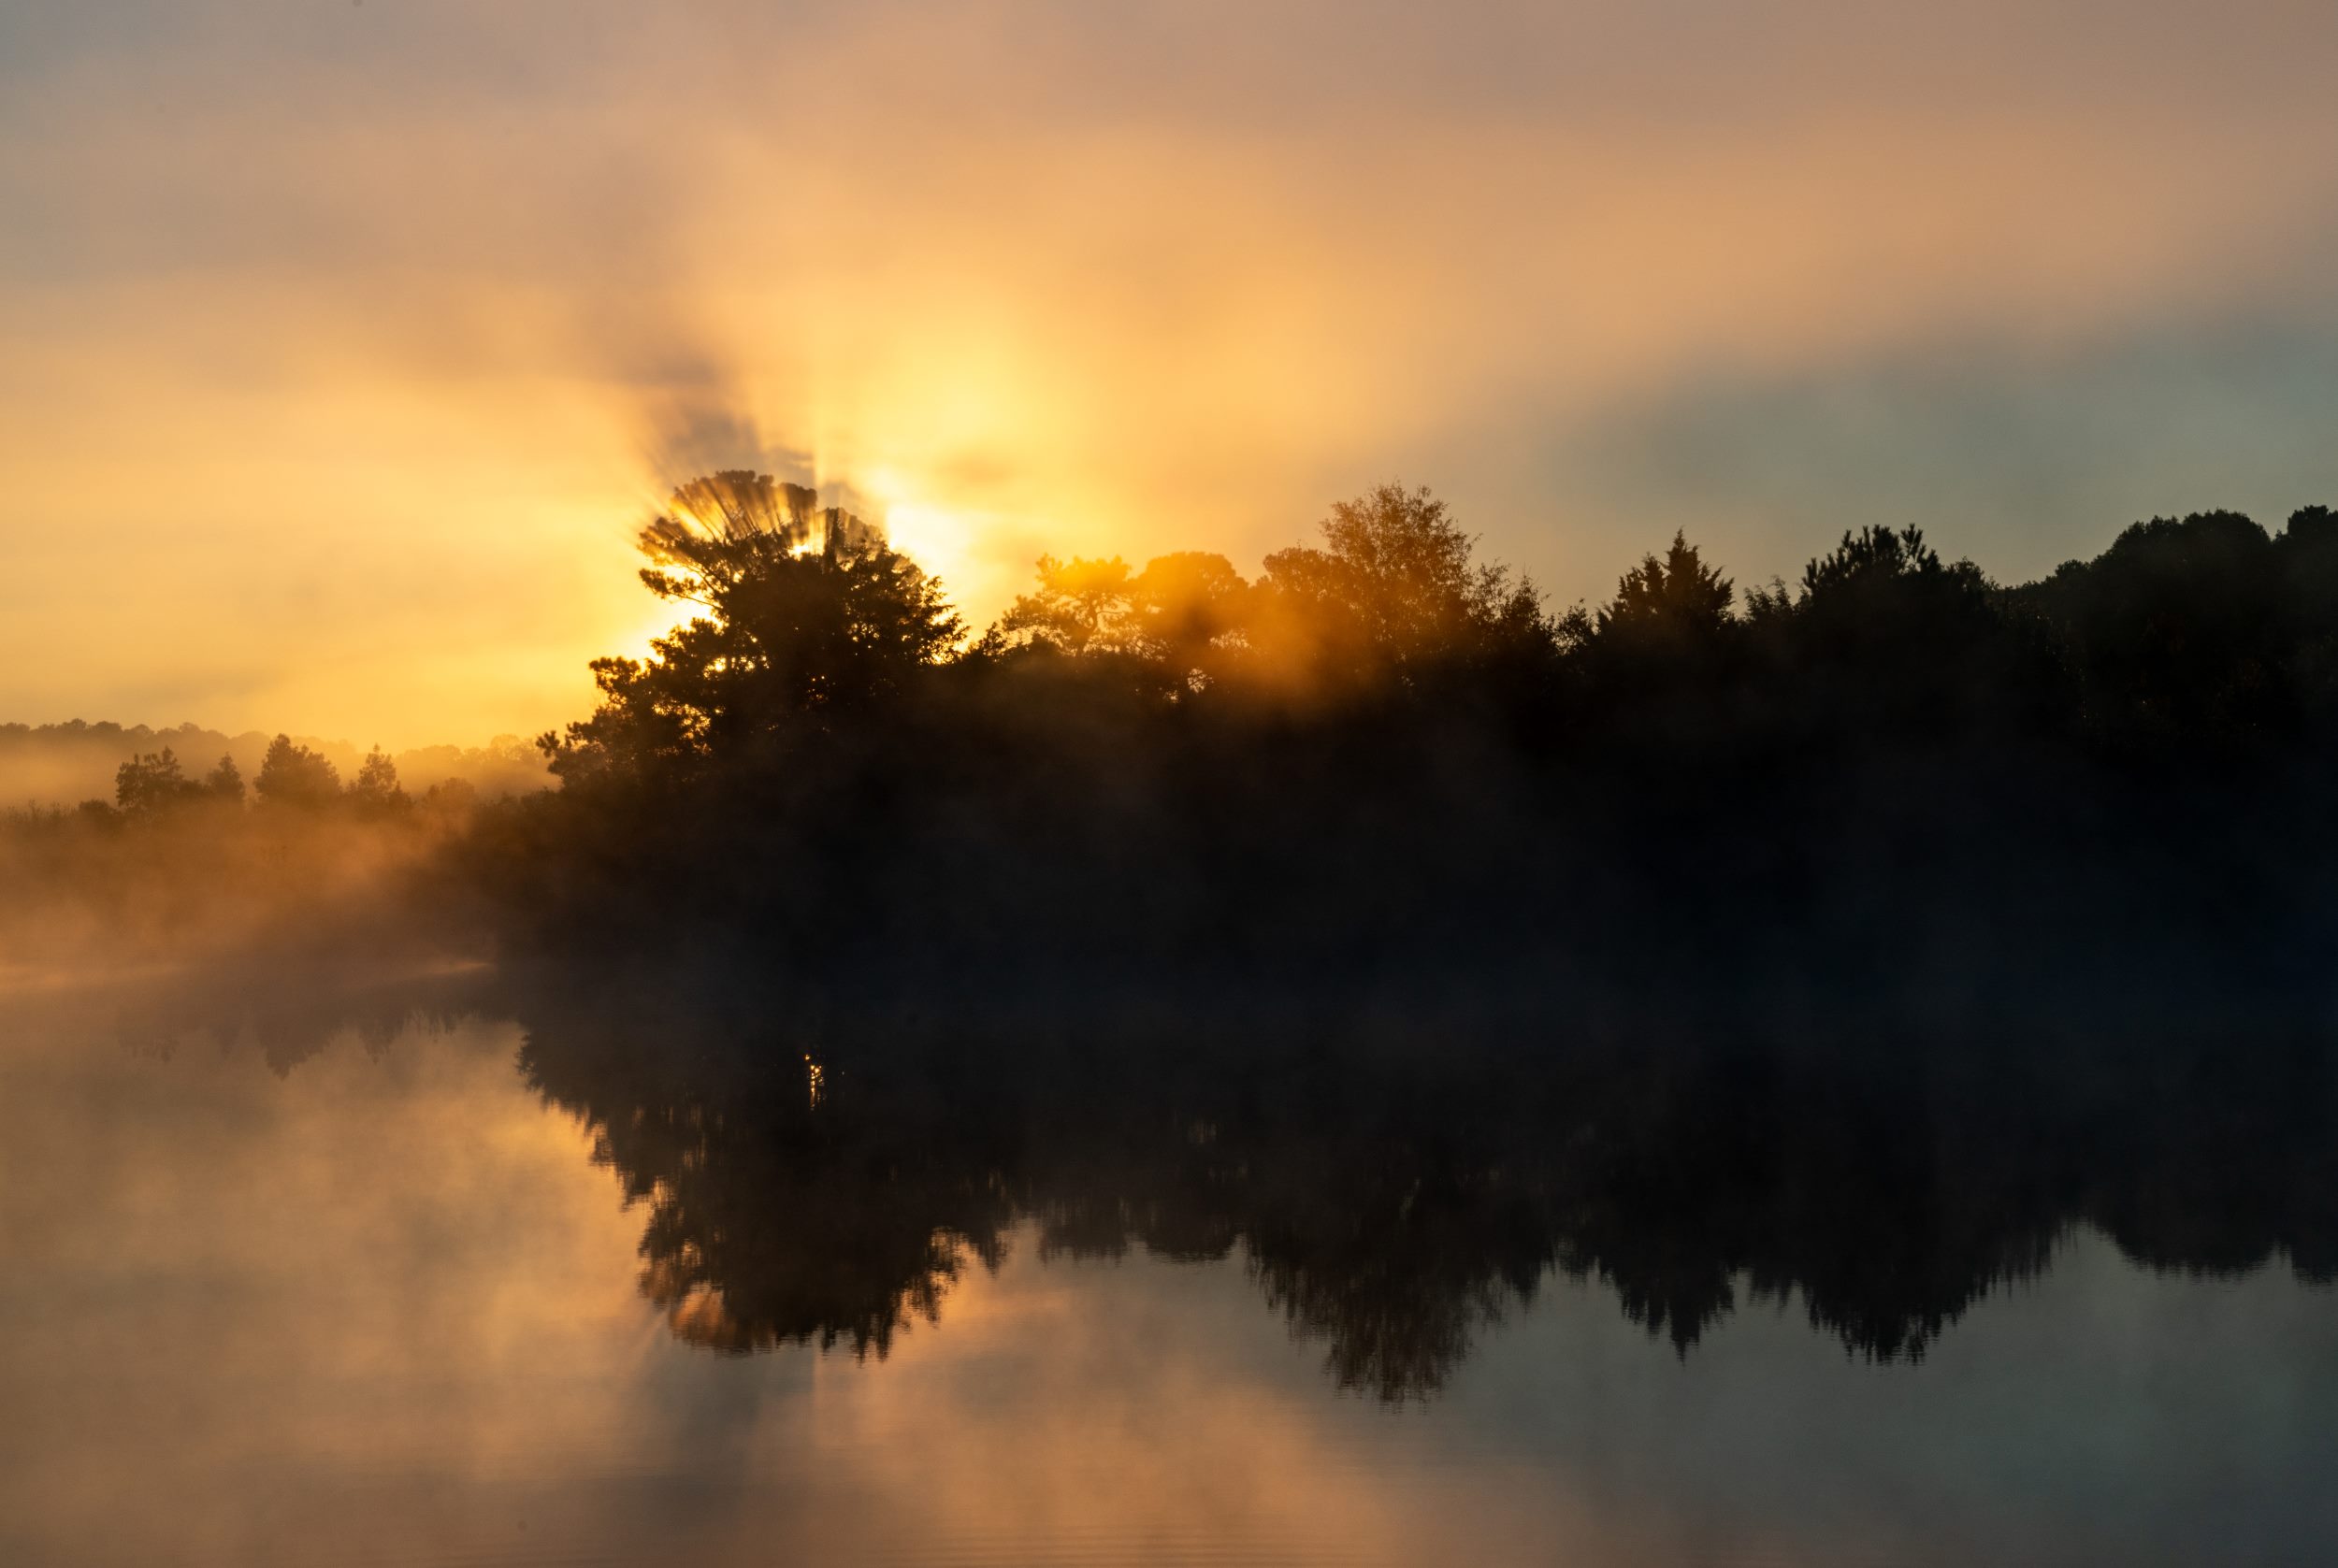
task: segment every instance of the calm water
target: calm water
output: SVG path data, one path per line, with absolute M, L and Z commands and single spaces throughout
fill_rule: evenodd
M 1578 1166 L 1477 1144 L 1407 1109 L 1404 1134 L 1352 1149 L 1285 1110 L 1306 1065 L 1202 1118 L 1209 1083 L 1177 1090 L 1176 1125 L 1156 1151 L 1088 1105 L 1020 1112 L 1011 1135 L 961 1136 L 998 1105 L 975 1096 L 855 1094 L 868 1074 L 817 1060 L 752 1084 L 560 1045 L 562 1024 L 473 1014 L 339 1027 L 329 1005 L 232 1022 L 150 1012 L 88 987 L 13 997 L 0 1029 L 0 1561 L 13 1564 L 1529 1563 L 2314 1563 L 2338 1550 L 2338 1296 L 2302 1259 L 2338 1210 L 2320 1115 L 2243 1097 L 2205 1135 L 2042 1124 L 2030 1142 L 1934 1086 L 1924 1135 L 1785 1160 L 1652 1151 L 1646 1168 L 1604 1144 Z M 1583 1149 L 1620 1112 L 1548 1131 Z M 1320 1126 L 1358 1124 L 1351 1088 Z M 2231 1148 L 2279 1154 L 2236 1172 Z

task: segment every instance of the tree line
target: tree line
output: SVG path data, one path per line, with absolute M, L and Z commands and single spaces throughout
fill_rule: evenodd
M 0 817 L 0 882 L 12 895 L 0 902 L 0 942 L 20 962 L 85 963 L 265 955 L 281 963 L 317 961 L 331 945 L 419 954 L 477 943 L 479 932 L 460 920 L 464 900 L 447 896 L 458 841 L 477 809 L 478 792 L 461 779 L 441 779 L 417 795 L 403 787 L 395 761 L 377 747 L 347 780 L 324 752 L 281 735 L 268 743 L 250 782 L 231 753 L 199 772 L 186 766 L 171 745 L 135 754 L 115 768 L 113 800 L 89 799 L 75 809 L 30 807 Z
M 1137 1008 L 1329 993 L 1382 1004 L 1465 994 L 1479 1008 L 1631 1000 L 1636 986 L 1679 1006 L 1678 955 L 1696 955 L 1694 994 L 1757 992 L 1791 1010 L 1795 985 L 2090 1010 L 2140 979 L 2170 1004 L 2249 985 L 2296 999 L 2328 971 L 2334 842 L 2326 803 L 2338 755 L 2338 516 L 2307 507 L 2278 536 L 2230 511 L 2147 521 L 2037 583 L 2004 586 L 1907 528 L 1854 530 L 1789 583 L 1743 592 L 1683 536 L 1629 569 L 1607 603 L 1552 611 L 1531 583 L 1481 560 L 1448 506 L 1426 491 L 1388 485 L 1334 508 L 1312 542 L 1275 553 L 1247 580 L 1223 556 L 1186 551 L 1147 560 L 1043 557 L 1033 588 L 975 637 L 937 583 L 865 525 L 764 475 L 732 471 L 692 482 L 643 533 L 645 585 L 687 618 L 642 657 L 597 660 L 598 709 L 541 741 L 562 790 L 487 813 L 471 849 L 514 942 L 709 945 L 801 971 L 807 994 L 1041 1009 L 1110 1000 Z
M 160 727 L 78 721 L 47 725 L 0 724 L 0 801 L 75 804 L 91 798 L 113 799 L 120 763 L 170 750 L 187 771 L 198 776 L 210 770 L 205 760 L 230 756 L 247 784 L 264 765 L 273 732 L 227 733 L 189 723 Z M 403 787 L 414 795 L 451 779 L 463 779 L 489 798 L 551 785 L 542 755 L 533 744 L 514 735 L 501 735 L 483 746 L 425 745 L 389 753 Z M 296 735 L 289 738 L 332 763 L 344 779 L 364 766 L 365 753 L 348 743 Z
M 1985 1019 L 2327 1017 L 2338 923 L 2338 516 L 2307 507 L 2275 535 L 2230 511 L 2143 522 L 2038 582 L 2004 586 L 1907 528 L 1851 531 L 1798 576 L 1745 592 L 1683 536 L 1627 569 L 1605 602 L 1558 611 L 1475 544 L 1436 496 L 1390 484 L 1332 508 L 1312 542 L 1272 553 L 1248 578 L 1220 554 L 1042 558 L 1032 588 L 977 635 L 934 580 L 864 522 L 767 476 L 739 470 L 693 481 L 643 532 L 644 582 L 681 622 L 642 657 L 596 660 L 596 710 L 539 743 L 558 789 L 486 803 L 453 781 L 415 796 L 378 748 L 348 778 L 320 750 L 279 735 L 247 781 L 233 758 L 192 768 L 166 745 L 119 766 L 112 803 L 20 820 L 2 842 L 31 930 L 40 888 L 89 907 L 77 931 L 151 909 L 195 931 L 210 885 L 317 930 L 317 899 L 368 884 L 367 929 L 400 920 L 423 941 L 524 955 L 717 955 L 740 972 L 787 974 L 801 1008 L 1017 1019 L 1305 1015 L 1788 1020 L 1815 1004 Z
M 273 809 L 316 811 L 340 806 L 365 815 L 389 816 L 411 810 L 416 802 L 401 785 L 396 764 L 378 745 L 371 750 L 345 786 L 335 764 L 322 753 L 280 733 L 269 744 L 250 792 L 255 804 Z M 224 755 L 201 777 L 189 776 L 170 746 L 154 753 L 136 755 L 117 769 L 113 812 L 130 820 L 153 821 L 199 803 L 238 809 L 246 804 L 246 784 L 232 755 Z M 461 780 L 433 784 L 426 798 L 434 802 L 469 804 L 476 793 Z

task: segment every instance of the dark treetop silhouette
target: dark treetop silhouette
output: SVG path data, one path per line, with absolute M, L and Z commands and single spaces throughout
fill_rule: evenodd
M 1215 554 L 1042 561 L 1035 589 L 972 640 L 936 583 L 855 517 L 766 476 L 732 471 L 692 482 L 643 532 L 646 584 L 686 617 L 643 658 L 598 660 L 599 710 L 541 743 L 560 789 L 483 805 L 456 782 L 412 798 L 379 752 L 342 774 L 320 751 L 278 736 L 246 785 L 231 758 L 197 780 L 167 747 L 120 766 L 116 805 L 18 817 L 5 845 L 32 929 L 40 889 L 100 890 L 114 912 L 200 906 L 214 884 L 262 908 L 292 887 L 351 887 L 350 864 L 397 868 L 434 932 L 488 939 L 501 951 L 714 952 L 791 978 L 796 1004 L 854 1014 L 1023 1019 L 1418 1014 L 1566 1021 L 1673 1013 L 1788 1022 L 1811 1005 L 2002 1020 L 2328 1020 L 2338 907 L 2331 784 L 2338 781 L 2338 516 L 2308 507 L 2277 537 L 2223 511 L 2136 525 L 2100 556 L 2013 589 L 1940 557 L 1914 530 L 1863 529 L 1783 583 L 1744 596 L 1683 537 L 1625 574 L 1609 604 L 1547 614 L 1532 586 L 1473 560 L 1471 540 L 1428 493 L 1386 486 L 1332 510 L 1318 544 L 1276 552 L 1250 581 Z M 158 900 L 136 893 L 177 867 L 184 885 Z
M 800 1002 L 869 1013 L 973 1009 L 991 1017 L 1468 1008 L 1480 1014 L 1574 1018 L 1646 1005 L 1788 1018 L 1805 1005 L 1948 1008 L 1963 1016 L 2162 1017 L 2195 1001 L 2290 1017 L 2326 1015 L 2333 921 L 2330 788 L 2338 754 L 2338 517 L 2308 508 L 2277 539 L 2227 512 L 2138 525 L 2098 558 L 2012 590 L 1939 556 L 1915 531 L 1861 530 L 1785 583 L 1744 597 L 1682 538 L 1629 572 L 1609 605 L 1549 616 L 1530 586 L 1472 561 L 1469 539 L 1428 493 L 1389 486 L 1335 509 L 1319 545 L 1277 552 L 1251 582 L 1219 556 L 1042 561 L 1038 587 L 971 643 L 933 582 L 857 521 L 758 474 L 728 473 L 690 485 L 644 534 L 650 589 L 695 611 L 644 660 L 599 660 L 600 709 L 544 743 L 564 789 L 485 813 L 470 857 L 509 942 L 715 951 L 793 976 Z

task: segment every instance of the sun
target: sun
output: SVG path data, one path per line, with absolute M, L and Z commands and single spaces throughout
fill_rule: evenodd
M 975 529 L 964 516 L 944 508 L 922 502 L 894 502 L 887 507 L 883 525 L 888 542 L 930 574 L 947 583 L 962 587 L 978 564 L 974 551 Z

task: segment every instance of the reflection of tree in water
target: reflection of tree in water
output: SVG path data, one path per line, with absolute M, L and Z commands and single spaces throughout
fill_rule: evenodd
M 914 1315 L 931 1319 L 971 1255 L 995 1266 L 1011 1209 L 975 1149 L 904 1143 L 887 1125 L 747 1102 L 677 1124 L 661 1118 L 600 1129 L 600 1152 L 624 1175 L 628 1195 L 651 1203 L 643 1239 L 643 1292 L 668 1311 L 675 1332 L 694 1343 L 739 1352 L 816 1337 L 823 1349 L 844 1339 L 859 1353 L 888 1351 L 893 1331 Z
M 111 979 L 92 993 L 100 1004 L 91 1023 L 135 1053 L 165 1057 L 198 1037 L 223 1047 L 255 1050 L 277 1074 L 285 1077 L 340 1036 L 353 1036 L 368 1056 L 380 1056 L 414 1027 L 444 1030 L 479 1009 L 486 966 L 404 953 L 296 950 L 259 953 L 212 961 L 193 971 Z
M 933 1319 L 947 1290 L 972 1259 L 995 1266 L 1015 1209 L 994 1175 L 1001 1160 L 983 1124 L 855 1102 L 855 1095 L 814 1097 L 811 1064 L 799 1054 L 764 1072 L 725 1073 L 697 1083 L 646 1049 L 640 1059 L 603 1051 L 588 1065 L 560 1054 L 554 1038 L 538 1031 L 523 1052 L 523 1069 L 546 1098 L 581 1116 L 594 1129 L 597 1159 L 617 1171 L 628 1201 L 647 1203 L 642 1287 L 685 1340 L 738 1353 L 790 1343 L 849 1344 L 857 1354 L 886 1354 L 895 1331 L 914 1316 Z
M 1509 1189 L 1494 1172 L 1407 1172 L 1399 1167 L 1378 1173 L 1354 1172 L 1360 1184 L 1349 1192 L 1322 1191 L 1259 1214 L 1247 1234 L 1252 1276 L 1296 1332 L 1326 1343 L 1326 1369 L 1342 1388 L 1368 1390 L 1391 1402 L 1433 1392 L 1458 1367 L 1478 1333 L 1532 1298 L 1550 1258 L 1550 1233 L 1529 1195 Z
M 647 1203 L 642 1287 L 686 1339 L 735 1352 L 805 1342 L 884 1355 L 897 1328 L 940 1313 L 945 1295 L 974 1262 L 995 1266 L 1017 1220 L 1034 1222 L 1043 1256 L 1111 1257 L 1135 1247 L 1176 1260 L 1234 1258 L 1295 1332 L 1321 1343 L 1337 1384 L 1394 1402 L 1436 1391 L 1486 1329 L 1528 1302 L 1551 1271 L 1610 1287 L 1626 1316 L 1686 1352 L 1742 1301 L 1800 1301 L 1812 1325 L 1871 1358 L 1914 1358 L 1993 1287 L 2039 1273 L 2071 1225 L 2098 1224 L 2141 1264 L 2237 1273 L 2286 1255 L 2304 1279 L 2329 1281 L 2338 1224 L 2338 1156 L 2324 1053 L 2277 1043 L 2123 1042 L 2094 1063 L 2085 1049 L 1514 1049 L 1454 1046 L 1323 1060 L 1267 1046 L 993 1051 L 903 1039 L 823 1053 L 817 1093 L 803 1054 L 772 1043 L 772 1025 L 630 1024 L 625 1008 L 522 999 L 530 1082 L 588 1124 L 630 1196 Z

